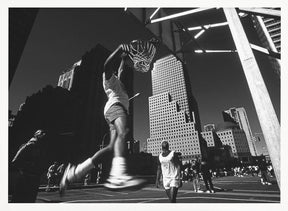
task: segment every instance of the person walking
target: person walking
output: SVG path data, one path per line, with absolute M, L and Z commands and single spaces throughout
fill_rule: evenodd
M 36 200 L 40 183 L 41 175 L 46 172 L 50 162 L 49 156 L 46 149 L 49 142 L 49 137 L 48 139 L 46 132 L 42 128 L 36 131 L 31 139 L 20 147 L 13 159 L 11 165 L 13 170 L 10 174 L 15 174 L 15 179 L 12 180 L 13 186 L 11 193 L 12 196 L 11 201 L 13 203 L 34 203 Z
M 47 174 L 47 183 L 46 192 L 49 192 L 50 191 L 50 187 L 56 185 L 57 169 L 58 164 L 56 160 L 49 168 Z
M 192 160 L 191 169 L 192 184 L 194 191 L 195 192 L 203 192 L 201 191 L 200 191 L 199 178 L 199 165 L 197 165 L 196 160 Z
M 202 174 L 203 180 L 205 184 L 206 190 L 206 192 L 214 193 L 215 191 L 214 192 L 214 188 L 211 178 L 211 172 L 209 170 L 208 164 L 206 160 L 202 160 L 200 168 L 200 170 Z
M 264 185 L 271 185 L 273 184 L 269 182 L 269 178 L 267 173 L 268 167 L 267 169 L 267 164 L 265 160 L 265 158 L 262 158 L 259 162 L 259 169 L 261 172 L 261 183 Z
M 166 193 L 171 203 L 176 203 L 177 193 L 178 193 L 178 189 L 181 185 L 180 177 L 180 173 L 181 163 L 179 159 L 178 154 L 174 151 L 170 151 L 169 148 L 169 144 L 167 141 L 163 141 L 161 145 L 162 148 L 162 152 L 159 156 L 159 162 L 157 175 L 162 175 L 159 173 L 161 170 L 163 177 L 163 185 Z

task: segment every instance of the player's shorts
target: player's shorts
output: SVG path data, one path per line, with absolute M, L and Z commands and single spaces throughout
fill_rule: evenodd
M 119 103 L 115 103 L 109 108 L 105 114 L 105 118 L 110 128 L 110 130 L 116 130 L 115 125 L 114 127 L 114 122 L 117 118 L 125 116 L 127 116 L 127 112 L 125 108 Z
M 164 189 L 171 189 L 169 188 L 174 187 L 179 188 L 180 186 L 180 179 L 168 178 L 163 178 L 163 183 Z

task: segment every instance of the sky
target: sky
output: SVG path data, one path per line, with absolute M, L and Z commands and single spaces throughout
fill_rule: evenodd
M 95 9 L 59 9 L 52 8 L 48 9 L 40 9 L 25 47 L 9 90 L 9 109 L 16 113 L 20 104 L 24 102 L 26 98 L 49 84 L 56 86 L 60 74 L 81 58 L 84 53 L 99 43 L 111 51 L 122 43 L 127 43 L 136 38 L 149 39 L 151 37 L 147 30 L 126 15 L 123 8 Z M 259 123 L 249 90 L 237 53 L 229 54 L 189 54 L 186 58 L 188 71 L 192 88 L 192 92 L 198 103 L 202 128 L 204 124 L 212 123 L 217 124 L 223 122 L 221 112 L 232 107 L 245 107 L 253 134 L 262 132 Z M 136 73 L 134 80 L 134 93 L 142 93 L 134 101 L 134 138 L 141 141 L 142 145 L 149 137 L 148 97 L 152 95 L 151 74 Z M 256 58 L 272 100 L 278 119 L 280 116 L 280 78 L 271 69 L 266 56 L 255 53 Z M 235 49 L 230 32 L 228 28 L 219 28 L 208 33 L 199 39 L 199 43 L 206 48 Z M 247 37 L 257 43 L 254 31 L 247 26 Z M 158 53 L 156 60 L 161 58 Z

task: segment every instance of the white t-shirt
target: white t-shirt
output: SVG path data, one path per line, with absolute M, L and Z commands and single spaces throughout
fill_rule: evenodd
M 180 167 L 177 165 L 176 165 L 173 163 L 174 151 L 171 151 L 166 157 L 162 156 L 162 152 L 159 156 L 159 160 L 161 164 L 161 168 L 163 176 L 163 178 L 178 179 L 180 179 Z
M 111 78 L 107 80 L 106 81 L 105 74 L 104 72 L 103 74 L 103 87 L 106 94 L 108 98 L 108 100 L 104 108 L 104 115 L 110 107 L 114 104 L 118 102 L 121 103 L 121 106 L 122 104 L 128 113 L 129 105 L 129 99 L 127 94 L 122 83 L 115 74 L 112 74 Z

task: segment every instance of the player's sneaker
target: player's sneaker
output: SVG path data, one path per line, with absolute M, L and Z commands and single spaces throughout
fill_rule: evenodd
M 76 166 L 71 164 L 72 163 L 68 163 L 68 164 L 65 170 L 59 185 L 59 190 L 60 196 L 63 196 L 64 195 L 67 188 L 69 182 L 68 179 L 68 174 L 71 172 L 73 172 L 74 174 Z
M 146 182 L 146 180 L 142 179 L 127 175 L 122 175 L 124 176 L 115 177 L 117 176 L 110 176 L 108 180 L 107 178 L 107 183 L 104 184 L 104 188 L 105 187 L 112 190 L 128 189 L 137 188 L 141 188 Z

